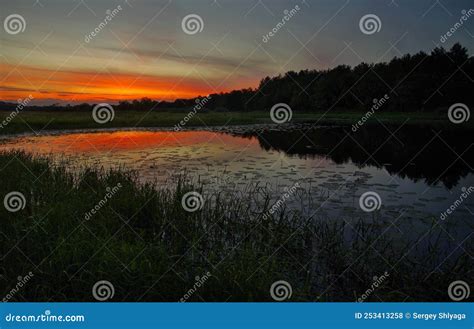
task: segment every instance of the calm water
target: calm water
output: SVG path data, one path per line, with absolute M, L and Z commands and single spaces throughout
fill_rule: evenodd
M 246 191 L 251 186 L 256 185 L 272 194 L 275 200 L 297 183 L 300 187 L 285 204 L 290 208 L 297 208 L 307 214 L 322 218 L 339 218 L 348 222 L 357 218 L 374 219 L 374 213 L 364 213 L 359 206 L 359 198 L 364 192 L 373 191 L 380 195 L 382 204 L 376 220 L 384 220 L 402 233 L 407 234 L 420 226 L 430 225 L 433 220 L 438 221 L 440 216 L 461 195 L 463 187 L 474 186 L 472 134 L 441 132 L 419 127 L 378 127 L 353 133 L 342 127 L 320 127 L 311 129 L 304 127 L 252 127 L 215 128 L 211 131 L 127 131 L 67 132 L 36 136 L 15 136 L 0 140 L 0 151 L 17 149 L 58 159 L 66 157 L 68 166 L 73 171 L 88 165 L 98 165 L 106 168 L 120 166 L 138 171 L 141 181 L 156 181 L 160 184 L 167 184 L 174 173 L 184 172 L 209 188 L 232 192 Z M 442 224 L 447 229 L 453 225 L 457 235 L 472 231 L 474 208 L 474 193 Z

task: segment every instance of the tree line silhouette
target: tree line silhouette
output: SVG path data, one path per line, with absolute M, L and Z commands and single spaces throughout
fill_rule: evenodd
M 442 47 L 436 47 L 429 54 L 421 51 L 413 55 L 407 54 L 401 57 L 395 57 L 391 61 L 372 64 L 362 63 L 354 67 L 342 65 L 326 70 L 314 70 L 290 71 L 285 74 L 262 79 L 258 87 L 231 91 L 226 93 L 212 94 L 207 96 L 205 110 L 218 111 L 256 111 L 267 110 L 277 103 L 286 103 L 295 111 L 307 111 L 311 112 L 332 110 L 345 111 L 366 111 L 374 100 L 389 95 L 390 99 L 384 107 L 384 111 L 417 111 L 434 112 L 443 110 L 455 103 L 474 104 L 474 94 L 471 90 L 474 86 L 474 59 L 468 55 L 468 50 L 457 42 L 448 51 Z M 190 109 L 206 95 L 190 99 L 178 99 L 174 101 L 160 101 L 147 98 L 130 101 L 121 101 L 113 107 L 117 110 L 155 110 Z M 91 105 L 85 103 L 77 105 L 30 106 L 29 109 L 91 110 Z M 0 102 L 0 109 L 11 108 L 12 104 Z

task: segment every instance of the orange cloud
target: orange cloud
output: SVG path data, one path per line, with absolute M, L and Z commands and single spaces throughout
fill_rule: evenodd
M 17 66 L 6 64 L 0 64 L 0 95 L 2 100 L 15 100 L 26 97 L 30 94 L 36 99 L 56 99 L 63 102 L 94 102 L 108 100 L 121 100 L 136 99 L 144 97 L 161 100 L 169 100 L 179 98 L 190 98 L 216 92 L 204 81 L 199 79 L 186 77 L 181 78 L 173 77 L 131 74 L 127 73 L 114 73 L 105 71 L 99 72 L 69 71 L 54 70 L 23 65 Z

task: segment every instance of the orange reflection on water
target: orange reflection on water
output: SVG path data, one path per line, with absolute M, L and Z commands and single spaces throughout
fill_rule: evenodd
M 19 149 L 32 153 L 38 154 L 61 153 L 67 154 L 82 153 L 95 153 L 110 152 L 132 150 L 144 150 L 166 148 L 188 147 L 193 146 L 197 147 L 201 144 L 206 144 L 210 143 L 220 145 L 225 145 L 236 147 L 259 148 L 259 144 L 257 138 L 237 138 L 227 134 L 204 131 L 188 131 L 184 132 L 162 131 L 157 132 L 149 131 L 118 131 L 116 132 L 75 133 L 60 135 L 52 135 L 18 138 L 12 143 L 0 144 L 0 150 Z

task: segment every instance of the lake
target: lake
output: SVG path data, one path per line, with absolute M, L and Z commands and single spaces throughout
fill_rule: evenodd
M 407 236 L 422 230 L 433 223 L 437 223 L 457 239 L 471 232 L 474 209 L 474 199 L 472 195 L 465 199 L 453 213 L 440 222 L 440 216 L 460 197 L 464 190 L 474 185 L 473 165 L 473 134 L 459 132 L 437 131 L 430 128 L 411 126 L 400 127 L 380 126 L 361 129 L 354 133 L 347 127 L 313 127 L 303 124 L 275 126 L 262 125 L 226 127 L 180 131 L 166 130 L 72 131 L 4 137 L 0 140 L 0 151 L 19 150 L 50 157 L 56 161 L 64 163 L 72 172 L 91 165 L 107 168 L 120 167 L 137 171 L 140 182 L 155 182 L 160 186 L 166 185 L 175 175 L 180 173 L 204 186 L 204 191 L 216 191 L 237 197 L 244 195 L 250 188 L 256 187 L 272 195 L 274 203 L 287 193 L 283 207 L 298 210 L 306 216 L 343 220 L 349 224 L 357 218 L 372 221 L 376 220 L 391 226 L 395 233 Z M 375 192 L 380 198 L 376 212 L 363 211 L 359 202 L 365 192 Z M 258 209 L 258 199 L 254 206 Z

